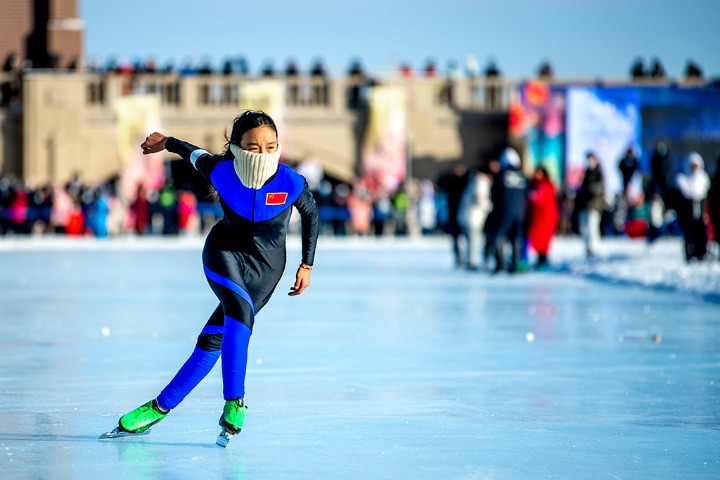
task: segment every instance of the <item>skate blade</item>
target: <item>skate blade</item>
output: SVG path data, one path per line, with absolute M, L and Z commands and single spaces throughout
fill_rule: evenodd
M 227 447 L 228 444 L 230 440 L 234 435 L 231 433 L 225 430 L 223 430 L 216 440 L 216 444 L 224 448 Z
M 150 429 L 146 430 L 142 432 L 138 433 L 129 432 L 125 430 L 121 430 L 117 426 L 114 430 L 105 433 L 100 436 L 99 439 L 111 439 L 125 437 L 131 437 L 144 436 L 150 434 Z

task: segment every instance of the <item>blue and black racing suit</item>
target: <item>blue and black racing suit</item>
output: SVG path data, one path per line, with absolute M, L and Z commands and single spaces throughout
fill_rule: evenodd
M 168 410 L 176 407 L 211 370 L 222 353 L 223 395 L 227 401 L 245 396 L 244 388 L 248 346 L 256 314 L 266 305 L 282 276 L 286 263 L 286 239 L 288 226 L 293 206 L 299 212 L 301 219 L 302 263 L 313 266 L 318 233 L 318 208 L 304 178 L 285 165 L 280 164 L 276 173 L 258 190 L 244 186 L 235 172 L 232 156 L 211 154 L 186 142 L 170 137 L 166 143 L 166 149 L 191 162 L 217 192 L 224 216 L 211 230 L 206 240 L 202 255 L 204 271 L 210 286 L 220 302 L 199 335 L 195 350 L 173 379 L 157 398 L 159 405 Z

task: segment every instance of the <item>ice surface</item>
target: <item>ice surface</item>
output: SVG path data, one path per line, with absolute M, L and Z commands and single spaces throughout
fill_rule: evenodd
M 663 241 L 652 247 L 624 240 L 604 243 L 603 257 L 590 264 L 581 259 L 581 246 L 575 239 L 557 241 L 551 257 L 555 272 L 496 276 L 453 270 L 448 239 L 366 240 L 321 237 L 311 287 L 300 297 L 286 296 L 299 258 L 297 241 L 290 243 L 288 269 L 271 303 L 259 314 L 250 347 L 247 386 L 248 417 L 244 430 L 224 449 L 215 445 L 222 402 L 219 366 L 183 403 L 145 437 L 98 441 L 99 435 L 114 428 L 120 415 L 154 397 L 192 351 L 195 339 L 216 302 L 204 278 L 200 261 L 201 239 L 88 241 L 7 239 L 0 242 L 0 475 L 8 479 L 203 478 L 479 479 L 576 478 L 720 478 L 720 277 L 717 265 L 684 265 L 678 241 Z

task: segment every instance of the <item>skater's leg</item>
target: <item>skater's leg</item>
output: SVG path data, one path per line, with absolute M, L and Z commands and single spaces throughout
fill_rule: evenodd
M 206 246 L 203 252 L 203 262 L 208 283 L 222 304 L 224 315 L 224 328 L 222 346 L 223 394 L 226 401 L 219 423 L 224 428 L 218 440 L 218 444 L 225 446 L 231 436 L 239 432 L 243 426 L 247 407 L 244 402 L 248 347 L 256 314 L 269 300 L 282 274 L 281 267 L 284 263 L 272 266 L 240 253 L 213 249 Z
M 254 305 L 253 300 L 243 284 L 217 274 L 206 268 L 206 273 L 211 287 L 223 306 L 224 316 L 224 331 L 222 343 L 223 392 L 225 400 L 233 400 L 244 397 L 245 391 L 244 386 L 247 364 L 247 351 L 254 321 Z
M 123 432 L 142 433 L 166 417 L 170 410 L 175 408 L 211 370 L 219 358 L 222 340 L 223 316 L 222 309 L 219 305 L 212 315 L 198 338 L 198 342 L 192 354 L 171 381 L 156 398 L 125 414 L 119 421 L 119 428 L 114 432 L 110 432 L 105 438 L 112 438 Z
M 247 407 L 244 404 L 245 382 L 249 341 L 251 336 L 255 313 L 253 299 L 238 277 L 236 282 L 212 271 L 206 267 L 206 273 L 210 285 L 223 306 L 224 315 L 224 332 L 222 342 L 222 357 L 223 395 L 226 402 L 218 424 L 224 428 L 218 440 L 218 444 L 226 446 L 230 436 L 238 433 L 243 426 Z M 259 299 L 261 304 L 265 300 Z
M 251 334 L 251 330 L 244 324 L 231 318 L 226 318 L 225 334 L 223 339 L 222 352 L 223 394 L 225 400 L 232 400 L 245 397 L 245 387 L 244 385 L 247 365 L 248 347 Z
M 230 317 L 225 318 L 225 334 L 223 338 L 222 353 L 223 381 L 223 395 L 226 401 L 219 421 L 222 431 L 216 443 L 224 447 L 232 436 L 240 432 L 244 425 L 247 408 L 244 403 L 245 389 L 245 381 L 249 341 L 252 332 L 248 326 Z
M 157 398 L 159 406 L 165 410 L 171 410 L 181 403 L 184 399 L 212 369 L 220 356 L 223 335 L 224 321 L 222 306 L 218 305 L 198 337 L 196 346 L 190 357 L 167 386 L 163 390 Z

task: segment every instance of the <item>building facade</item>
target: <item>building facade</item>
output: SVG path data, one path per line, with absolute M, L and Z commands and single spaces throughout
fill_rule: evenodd
M 77 0 L 3 0 L 3 13 L 0 17 L 0 56 L 5 66 L 14 61 L 18 68 L 23 65 L 39 68 L 76 68 L 80 66 L 83 56 L 83 47 L 84 25 L 79 16 Z
M 243 107 L 240 97 L 245 85 L 270 82 L 262 79 L 217 74 L 185 76 L 163 73 L 142 74 L 100 73 L 60 70 L 31 70 L 22 75 L 22 93 L 14 104 L 0 111 L 0 121 L 3 125 L 0 143 L 0 173 L 16 175 L 31 185 L 62 182 L 79 172 L 87 182 L 96 183 L 118 175 L 128 160 L 120 147 L 118 102 L 130 98 L 152 98 L 157 99 L 159 116 L 155 127 L 214 152 L 223 151 L 225 144 L 224 134 Z M 488 89 L 469 80 L 461 80 L 452 85 L 452 103 L 447 96 L 447 82 L 440 78 L 382 78 L 382 86 L 395 87 L 404 94 L 407 115 L 405 134 L 408 146 L 408 174 L 431 179 L 453 162 L 476 163 L 484 151 L 493 145 L 505 143 L 507 135 L 507 104 L 513 83 L 505 82 L 496 86 L 501 95 L 492 109 L 476 94 Z M 303 76 L 290 78 L 282 77 L 271 81 L 281 90 L 284 155 L 291 162 L 311 157 L 319 162 L 329 177 L 351 183 L 360 173 L 363 144 L 366 134 L 369 110 L 363 99 L 373 87 L 349 78 L 318 79 Z M 352 95 L 360 95 L 360 102 L 350 102 Z M 318 97 L 313 94 L 319 87 L 325 93 Z

